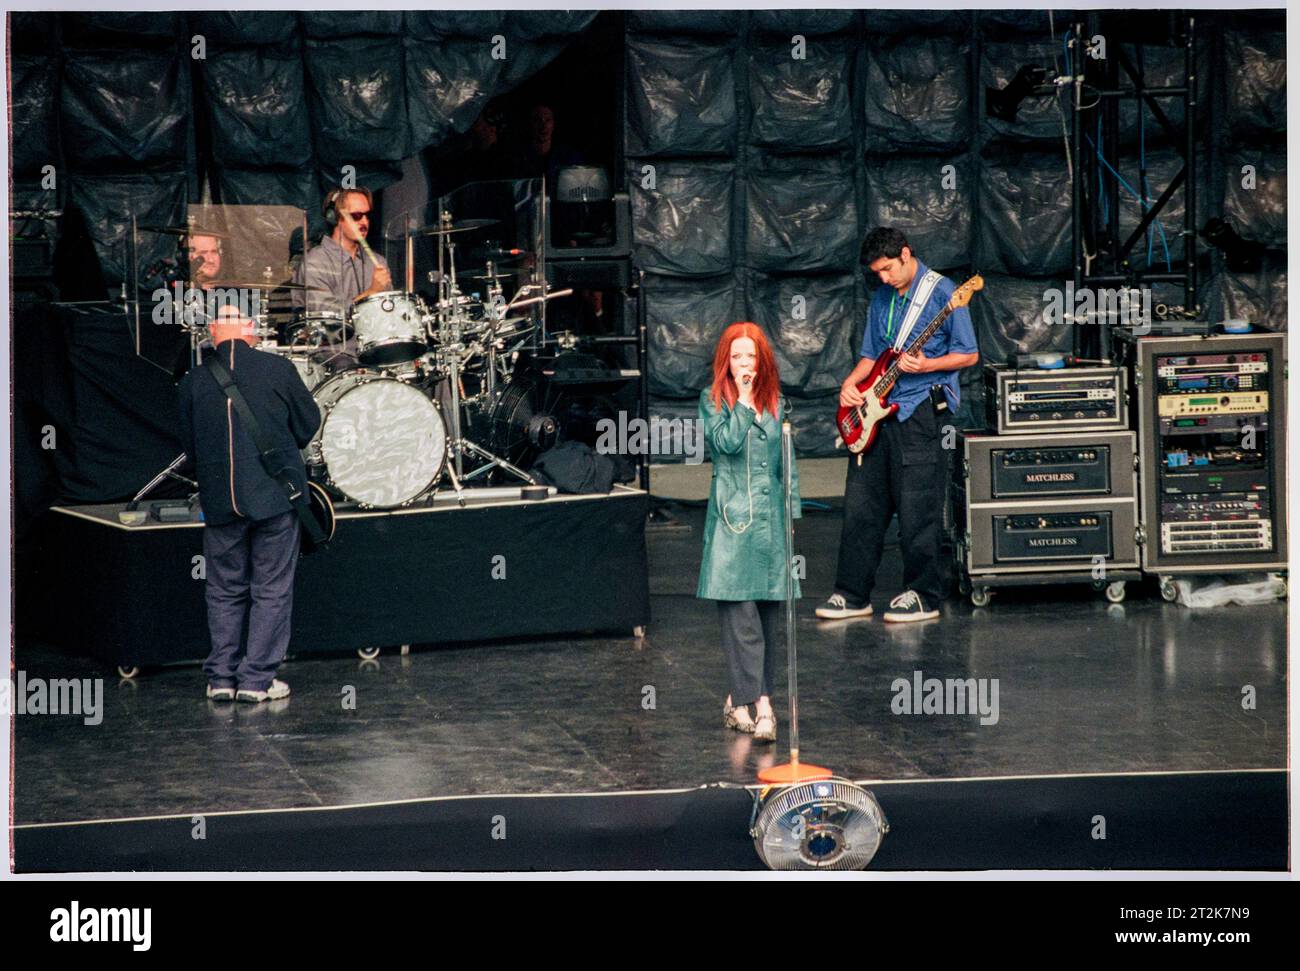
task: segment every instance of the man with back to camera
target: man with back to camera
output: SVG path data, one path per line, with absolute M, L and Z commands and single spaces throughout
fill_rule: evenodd
M 288 645 L 300 524 L 283 486 L 268 474 L 253 439 L 206 363 L 188 372 L 180 383 L 180 437 L 187 454 L 195 461 L 204 521 L 205 596 L 211 649 L 204 665 L 207 698 L 217 701 L 260 702 L 288 697 L 289 686 L 275 677 Z M 216 354 L 230 373 L 271 446 L 270 464 L 285 469 L 299 490 L 306 490 L 306 472 L 300 452 L 310 441 L 322 421 L 319 410 L 291 362 L 283 357 L 255 350 L 254 322 L 232 306 L 222 306 L 210 326 Z M 247 623 L 246 648 L 240 646 Z
M 887 622 L 911 622 L 938 618 L 941 598 L 940 530 L 946 483 L 941 451 L 942 417 L 951 413 L 960 404 L 959 371 L 978 362 L 978 347 L 968 309 L 956 308 L 920 351 L 900 356 L 900 375 L 887 400 L 900 406 L 895 418 L 881 423 L 876 441 L 863 453 L 850 455 L 845 488 L 845 507 L 834 593 L 815 613 L 825 619 L 872 616 L 870 599 L 890 519 L 897 511 L 904 568 L 904 591 L 892 599 L 884 617 Z M 908 332 L 919 334 L 945 307 L 957 287 L 946 277 L 926 279 L 928 268 L 914 256 L 902 231 L 880 226 L 869 233 L 861 248 L 861 264 L 881 282 L 872 296 L 859 361 L 842 385 L 839 401 L 845 408 L 860 405 L 865 398 L 856 386 L 868 376 L 877 359 L 888 347 L 909 344 Z M 928 298 L 920 305 L 920 291 L 931 287 Z

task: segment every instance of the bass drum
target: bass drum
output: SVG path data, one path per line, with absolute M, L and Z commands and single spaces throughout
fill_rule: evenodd
M 417 387 L 374 370 L 354 370 L 335 375 L 312 391 L 322 413 L 322 425 L 306 451 L 307 462 L 332 490 L 366 508 L 389 509 L 410 504 L 432 489 L 441 475 L 446 461 L 447 435 L 443 418 L 431 399 Z

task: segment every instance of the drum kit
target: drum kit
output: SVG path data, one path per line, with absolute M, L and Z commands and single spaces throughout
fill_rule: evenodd
M 461 505 L 465 505 L 464 483 L 497 471 L 533 485 L 530 474 L 468 435 L 471 428 L 491 427 L 494 414 L 515 397 L 508 393 L 518 362 L 529 346 L 535 330 L 534 309 L 551 300 L 570 295 L 572 290 L 551 290 L 541 279 L 521 285 L 510 300 L 504 294 L 513 272 L 492 261 L 465 277 L 482 284 L 485 297 L 461 293 L 456 270 L 456 236 L 491 226 L 496 220 L 466 220 L 458 223 L 445 211 L 437 224 L 413 230 L 416 235 L 436 236 L 443 273 L 437 275 L 437 293 L 429 297 L 407 290 L 383 291 L 361 298 L 345 313 L 301 312 L 283 329 L 284 342 L 264 311 L 255 322 L 261 350 L 282 355 L 292 362 L 321 409 L 322 425 L 304 453 L 309 475 L 337 497 L 366 509 L 396 509 L 422 502 L 448 479 Z M 300 284 L 280 284 L 263 288 L 308 290 Z

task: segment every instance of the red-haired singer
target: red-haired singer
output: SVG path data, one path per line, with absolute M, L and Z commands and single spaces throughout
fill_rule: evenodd
M 781 460 L 781 422 L 785 417 L 776 362 L 767 338 L 754 323 L 734 323 L 723 333 L 714 355 L 712 385 L 700 394 L 699 411 L 714 468 L 705 526 L 703 555 L 697 597 L 718 601 L 730 692 L 724 703 L 724 726 L 752 734 L 760 741 L 776 741 L 776 724 L 770 698 L 773 672 L 776 667 L 780 604 L 786 597 L 785 514 Z M 797 471 L 792 469 L 794 517 L 800 517 Z

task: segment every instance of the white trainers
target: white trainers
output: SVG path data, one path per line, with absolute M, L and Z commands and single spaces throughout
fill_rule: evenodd
M 278 700 L 289 696 L 291 692 L 288 684 L 275 678 L 267 690 L 239 689 L 234 697 L 240 702 L 258 703 L 266 701 Z
M 834 593 L 824 604 L 816 608 L 815 615 L 820 618 L 827 619 L 839 619 L 855 617 L 870 617 L 873 612 L 872 606 L 868 603 L 860 607 L 850 607 L 842 594 Z
M 907 590 L 895 597 L 890 603 L 889 608 L 883 616 L 885 621 L 900 623 L 920 621 L 938 618 L 941 613 L 936 609 L 928 609 L 921 598 L 915 591 Z
M 230 687 L 220 687 L 209 684 L 206 688 L 206 697 L 211 700 L 215 701 L 232 702 L 235 700 L 235 689 Z

